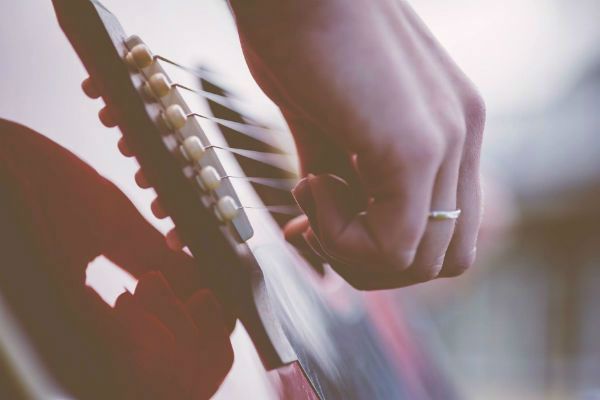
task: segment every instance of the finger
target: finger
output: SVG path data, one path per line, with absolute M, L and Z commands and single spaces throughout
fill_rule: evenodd
M 61 273 L 68 274 L 66 281 L 82 284 L 86 265 L 100 254 L 105 256 L 137 277 L 148 271 L 162 271 L 169 281 L 177 294 L 186 299 L 202 285 L 203 277 L 195 262 L 183 252 L 172 252 L 165 244 L 164 236 L 145 220 L 132 203 L 118 188 L 73 154 L 43 136 L 20 125 L 6 123 L 0 124 L 7 134 L 2 136 L 0 156 L 15 174 L 15 178 L 19 185 L 14 188 L 24 193 L 26 205 L 36 222 L 36 232 L 42 243 L 47 243 L 46 251 L 53 259 L 70 261 L 60 263 L 72 269 L 61 269 Z M 26 153 L 31 157 L 20 157 Z
M 384 184 L 388 189 L 375 195 L 373 203 L 368 206 L 366 213 L 358 213 L 348 205 L 354 194 L 347 186 L 340 181 L 327 176 L 319 176 L 309 180 L 310 186 L 316 205 L 316 216 L 311 221 L 311 225 L 325 251 L 340 260 L 355 263 L 368 263 L 372 265 L 387 265 L 396 269 L 404 269 L 411 264 L 416 253 L 416 248 L 425 228 L 434 175 L 425 168 L 421 169 L 413 167 L 413 174 L 407 174 L 401 178 L 396 176 Z
M 197 291 L 186 301 L 185 306 L 196 327 L 201 330 L 213 327 L 221 327 L 225 326 L 225 321 L 222 308 L 210 290 L 206 289 L 201 289 Z M 217 333 L 223 333 L 223 328 L 216 328 Z M 232 324 L 228 323 L 229 327 Z
M 187 301 L 185 306 L 200 333 L 197 342 L 197 358 L 196 362 L 200 367 L 195 376 L 201 376 L 204 383 L 197 388 L 199 392 L 192 398 L 208 398 L 218 387 L 232 366 L 234 354 L 229 338 L 229 334 L 233 328 L 232 320 L 225 324 L 221 308 L 210 291 L 206 290 L 199 290 Z
M 144 308 L 147 312 L 156 317 L 174 334 L 176 338 L 184 343 L 194 343 L 198 333 L 195 325 L 181 302 L 177 297 L 163 275 L 158 272 L 150 272 L 145 274 L 140 278 L 135 291 L 134 297 Z
M 309 223 L 306 215 L 302 215 L 295 217 L 289 221 L 284 228 L 283 232 L 286 239 L 292 243 L 299 237 L 304 233 L 309 226 Z
M 131 393 L 130 398 L 146 398 L 150 396 L 154 398 L 166 398 L 181 395 L 183 391 L 179 384 L 181 360 L 176 358 L 179 350 L 175 337 L 168 327 L 154 315 L 147 311 L 143 305 L 130 293 L 126 292 L 117 299 L 114 312 L 120 323 L 119 327 L 122 334 L 126 339 L 126 343 L 120 354 L 124 360 L 130 376 L 126 376 Z
M 415 260 L 410 268 L 411 275 L 419 281 L 427 281 L 435 278 L 441 272 L 447 248 L 453 235 L 455 220 L 437 220 L 429 219 L 425 232 L 419 246 Z M 430 210 L 447 211 L 455 210 L 457 206 L 457 189 L 460 163 L 462 152 L 464 133 L 460 132 L 457 124 L 455 133 L 446 125 L 446 136 L 456 136 L 456 140 L 451 140 L 447 152 L 448 157 L 441 166 L 435 181 Z
M 312 230 L 304 234 L 307 241 L 316 252 L 327 258 L 332 256 L 349 261 L 355 259 L 369 250 L 371 241 L 364 230 L 357 233 L 364 235 L 355 243 L 360 245 L 349 250 L 353 251 L 340 251 L 337 241 L 344 234 L 345 224 L 355 218 L 359 211 L 351 201 L 351 190 L 346 183 L 339 178 L 331 175 L 310 176 L 307 179 L 306 194 L 300 198 L 299 203 L 309 220 Z M 314 245 L 317 237 L 319 245 Z M 312 236 L 311 232 L 315 232 L 316 236 Z
M 477 239 L 481 222 L 483 204 L 479 168 L 479 158 L 483 128 L 483 121 L 472 125 L 470 131 L 467 135 L 467 141 L 459 174 L 460 174 L 458 186 L 457 203 L 462 212 L 457 222 L 454 235 L 449 247 L 441 274 L 441 276 L 447 277 L 460 275 L 475 262 Z

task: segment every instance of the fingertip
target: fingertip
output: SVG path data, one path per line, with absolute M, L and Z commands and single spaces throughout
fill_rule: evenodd
M 388 257 L 388 262 L 392 265 L 395 270 L 400 271 L 404 271 L 408 269 L 414 264 L 416 258 L 417 250 L 415 249 L 411 249 L 409 250 L 399 250 L 394 253 L 391 257 Z
M 150 299 L 159 296 L 167 296 L 173 293 L 168 282 L 161 272 L 157 271 L 150 271 L 140 276 L 134 295 L 135 298 L 146 299 Z
M 294 218 L 287 222 L 283 230 L 285 239 L 292 242 L 295 238 L 299 236 L 309 227 L 309 223 L 307 218 L 305 215 L 301 215 Z
M 455 256 L 451 255 L 446 257 L 446 261 L 440 274 L 440 276 L 447 277 L 455 277 L 459 276 L 463 274 L 474 265 L 477 255 L 477 249 L 475 246 L 471 251 L 466 253 L 465 255 L 461 255 Z

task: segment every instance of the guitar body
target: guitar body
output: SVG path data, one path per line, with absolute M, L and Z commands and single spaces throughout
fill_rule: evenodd
M 419 399 L 456 397 L 441 378 L 426 388 L 419 371 L 410 371 L 410 359 L 404 349 L 411 346 L 411 338 L 402 327 L 402 318 L 396 311 L 397 305 L 389 293 L 361 293 L 352 288 L 327 267 L 318 271 L 284 239 L 279 223 L 264 206 L 267 195 L 246 179 L 228 183 L 211 194 L 199 187 L 196 178 L 198 171 L 181 152 L 182 143 L 193 135 L 204 143 L 224 148 L 245 146 L 251 150 L 283 155 L 277 147 L 257 143 L 253 140 L 235 143 L 234 131 L 228 128 L 208 132 L 190 117 L 179 130 L 164 123 L 164 115 L 170 105 L 177 104 L 188 114 L 192 112 L 180 90 L 174 86 L 165 98 L 153 99 L 144 94 L 144 87 L 150 76 L 166 72 L 156 58 L 150 65 L 136 69 L 126 61 L 133 48 L 144 43 L 139 38 L 127 35 L 115 17 L 95 0 L 53 0 L 60 24 L 117 120 L 126 141 L 138 160 L 146 177 L 157 193 L 162 205 L 175 223 L 178 234 L 199 263 L 217 297 L 240 318 L 262 360 L 266 379 L 273 383 L 273 392 L 284 399 Z M 213 166 L 221 176 L 232 174 L 249 176 L 249 163 L 227 151 L 211 148 L 202 160 L 202 167 Z M 217 118 L 245 122 L 245 117 L 233 109 L 209 103 L 205 107 Z M 226 195 L 240 208 L 232 219 L 217 218 L 219 202 Z M 278 166 L 272 176 L 287 178 L 293 176 L 294 165 Z M 209 80 L 201 80 L 202 88 L 223 96 L 226 92 Z M 253 204 L 253 209 L 242 209 L 244 204 Z

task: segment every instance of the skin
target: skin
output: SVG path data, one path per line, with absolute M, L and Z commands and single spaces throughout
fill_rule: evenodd
M 458 276 L 474 263 L 482 205 L 479 171 L 479 159 L 485 119 L 485 106 L 477 90 L 446 53 L 407 3 L 398 0 L 338 0 L 231 0 L 245 56 L 254 77 L 265 92 L 281 109 L 294 135 L 304 177 L 292 193 L 305 214 L 285 227 L 289 239 L 302 235 L 308 245 L 354 286 L 361 289 L 378 289 L 400 287 L 441 277 Z M 433 221 L 428 219 L 429 210 L 457 210 L 463 210 L 458 221 Z
M 205 280 L 196 262 L 183 252 L 169 249 L 162 235 L 146 221 L 127 197 L 115 186 L 73 154 L 36 132 L 15 123 L 0 119 L 0 187 L 14 199 L 10 214 L 22 216 L 19 226 L 27 227 L 26 249 L 39 255 L 40 276 L 52 276 L 57 283 L 55 290 L 68 300 L 74 318 L 84 321 L 85 330 L 73 333 L 73 337 L 96 331 L 97 341 L 93 346 L 101 348 L 111 362 L 108 371 L 100 370 L 101 365 L 96 365 L 98 376 L 112 376 L 114 380 L 102 381 L 94 390 L 94 398 L 115 398 L 114 395 L 100 395 L 118 388 L 119 398 L 160 399 L 208 399 L 217 389 L 232 365 L 234 355 L 228 338 L 234 322 L 233 316 L 222 308 L 205 284 Z M 102 254 L 138 279 L 134 295 L 126 292 L 119 297 L 114 308 L 106 304 L 85 282 L 87 264 Z M 48 348 L 60 344 L 67 349 L 72 336 L 58 337 L 48 334 L 43 337 Z M 22 287 L 31 303 L 35 304 L 43 301 L 32 288 Z M 8 257 L 2 267 L 19 269 L 23 259 Z M 1 226 L 3 232 L 11 232 L 11 226 Z M 68 370 L 69 376 L 77 376 L 78 371 Z M 45 312 L 41 303 L 39 314 Z

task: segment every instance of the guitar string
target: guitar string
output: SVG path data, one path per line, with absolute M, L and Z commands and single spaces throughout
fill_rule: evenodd
M 281 134 L 281 132 L 259 126 L 220 118 L 192 112 L 192 113 L 187 114 L 187 117 L 196 117 L 204 119 L 230 129 L 276 148 L 286 154 L 293 154 L 293 141 L 290 136 Z M 281 143 L 285 140 L 288 143 Z
M 219 178 L 222 179 L 245 180 L 259 185 L 266 186 L 277 189 L 285 191 L 289 191 L 293 189 L 297 183 L 299 179 L 287 178 L 270 178 L 258 177 L 238 176 L 226 175 Z
M 231 91 L 225 89 L 223 83 L 219 83 L 215 74 L 205 70 L 201 70 L 183 65 L 166 57 L 159 55 L 154 55 L 154 59 L 161 60 L 185 71 L 199 78 L 219 87 L 219 88 L 229 95 L 227 96 L 221 95 L 204 90 L 191 88 L 185 85 L 176 82 L 171 84 L 171 87 L 177 87 L 213 101 L 228 108 L 232 111 L 242 115 L 239 111 L 231 107 L 231 103 L 239 102 L 231 93 Z M 240 122 L 227 120 L 214 117 L 209 117 L 197 114 L 199 117 L 208 119 L 212 118 L 216 123 L 229 124 L 239 127 L 250 127 L 250 130 L 239 131 L 252 137 L 253 134 L 259 137 L 266 131 L 278 135 L 287 136 L 287 132 L 266 128 L 256 123 L 251 124 Z M 239 129 L 230 126 L 222 125 L 234 130 Z M 256 129 L 255 133 L 248 134 L 247 132 L 254 130 Z M 262 140 L 257 138 L 257 140 Z
M 194 89 L 180 83 L 171 83 L 171 87 L 177 87 L 181 89 L 185 90 L 198 95 L 204 98 L 207 98 L 221 105 L 230 109 L 235 112 L 239 112 L 232 107 L 232 103 L 240 103 L 231 97 L 224 96 L 204 90 L 198 89 Z M 237 105 L 240 107 L 241 103 Z
M 152 57 L 156 60 L 160 60 L 178 68 L 191 74 L 195 76 L 200 79 L 215 83 L 222 88 L 226 85 L 217 75 L 205 69 L 194 68 L 183 65 L 175 61 L 161 55 L 155 55 Z M 227 91 L 228 94 L 235 98 L 236 96 Z
M 235 112 L 238 111 L 231 108 L 231 103 L 235 98 L 230 92 L 224 89 L 223 85 L 215 75 L 205 70 L 200 70 L 185 66 L 163 56 L 155 55 L 154 58 L 166 62 L 216 86 L 217 86 L 230 96 L 223 96 L 203 90 L 193 89 L 178 83 L 170 85 L 192 92 L 228 108 Z M 287 137 L 279 132 L 257 125 L 228 120 L 216 117 L 212 117 L 196 113 L 191 113 L 187 115 L 208 120 L 272 146 L 273 134 L 279 133 L 283 137 Z M 205 150 L 212 148 L 226 151 L 270 165 L 289 172 L 295 173 L 296 171 L 290 168 L 294 161 L 290 154 L 277 154 L 213 145 L 204 146 Z M 286 191 L 290 191 L 296 183 L 295 179 L 252 177 L 245 177 L 228 175 L 218 178 L 240 179 Z M 264 210 L 274 213 L 296 216 L 301 214 L 299 207 L 294 203 L 281 205 L 251 206 L 240 206 L 239 208 L 250 210 Z
M 212 149 L 216 149 L 225 151 L 269 165 L 293 174 L 297 172 L 294 167 L 295 159 L 292 155 L 270 153 L 257 151 L 230 147 L 210 144 L 204 147 L 204 150 Z
M 272 213 L 286 215 L 297 216 L 303 214 L 298 206 L 294 204 L 284 205 L 262 206 L 244 206 L 238 207 L 238 209 L 251 210 L 261 210 L 268 211 Z
M 279 135 L 285 137 L 289 136 L 288 132 L 264 127 L 244 114 L 239 110 L 232 107 L 232 103 L 241 105 L 240 101 L 234 98 L 230 91 L 225 89 L 222 84 L 216 82 L 215 75 L 207 71 L 206 74 L 213 76 L 208 78 L 205 73 L 193 68 L 185 66 L 163 56 L 155 54 L 154 58 L 164 61 L 185 71 L 218 87 L 229 95 L 227 96 L 221 95 L 200 89 L 195 89 L 177 82 L 172 83 L 170 87 L 177 87 L 213 101 L 250 120 L 253 123 L 247 123 L 223 119 L 196 114 L 199 117 L 211 120 L 229 128 L 240 132 L 249 136 L 256 135 L 256 140 L 264 141 L 259 138 L 266 132 Z M 243 129 L 249 126 L 249 130 Z M 224 125 L 229 123 L 231 126 Z

